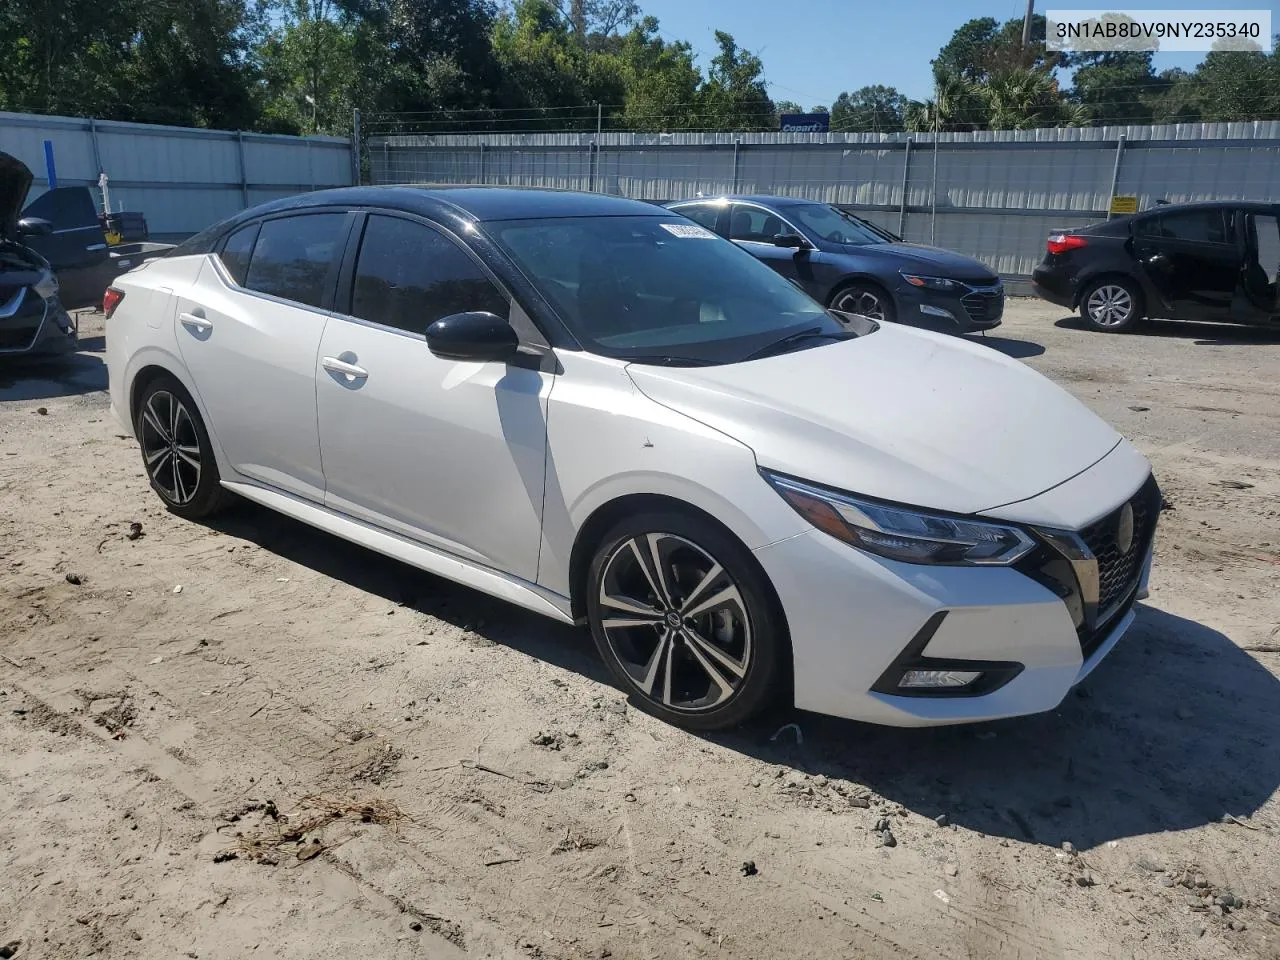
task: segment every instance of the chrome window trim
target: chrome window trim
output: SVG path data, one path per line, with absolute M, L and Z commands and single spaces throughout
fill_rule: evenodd
M 732 238 L 732 227 L 733 207 L 740 206 L 760 211 L 776 217 L 795 234 L 799 236 L 816 249 L 817 244 L 808 233 L 798 228 L 779 212 L 754 202 L 730 200 L 729 227 L 727 237 L 731 242 L 740 243 L 755 243 L 763 246 L 774 247 L 775 245 L 767 241 L 736 239 Z

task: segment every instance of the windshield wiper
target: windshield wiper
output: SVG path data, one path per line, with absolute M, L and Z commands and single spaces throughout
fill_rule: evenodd
M 747 355 L 742 361 L 745 362 L 771 355 L 801 341 L 814 338 L 823 339 L 848 339 L 850 335 L 843 332 L 826 331 L 820 326 L 814 326 L 796 332 L 772 342 Z
M 640 355 L 636 356 L 627 356 L 619 358 L 629 363 L 637 363 L 641 364 L 680 367 L 689 367 L 714 365 L 715 361 L 699 358 L 668 355 Z

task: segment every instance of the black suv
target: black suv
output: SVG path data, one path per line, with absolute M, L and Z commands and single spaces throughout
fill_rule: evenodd
M 1160 205 L 1147 211 L 1049 235 L 1046 256 L 1033 272 L 1033 285 L 1040 298 L 1078 311 L 1092 329 L 1107 332 L 1132 332 L 1147 318 L 1267 325 L 1280 324 L 1280 306 L 1277 302 L 1277 271 L 1280 267 L 1280 204 L 1236 201 Z
M 22 162 L 7 154 L 0 152 L 0 355 L 74 351 L 76 347 L 75 326 L 58 298 L 59 285 L 49 262 L 27 245 L 28 238 L 52 235 L 52 226 L 48 221 L 34 218 L 21 219 L 20 214 L 32 180 L 31 172 Z

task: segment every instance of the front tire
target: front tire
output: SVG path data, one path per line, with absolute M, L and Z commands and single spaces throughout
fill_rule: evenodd
M 193 520 L 209 516 L 226 505 L 231 496 L 221 485 L 211 441 L 192 397 L 183 385 L 173 375 L 161 374 L 147 383 L 138 399 L 134 416 L 135 435 L 141 448 L 145 470 L 152 488 L 170 511 L 185 519 Z
M 788 647 L 784 624 L 765 576 L 745 549 L 734 538 L 709 521 L 675 512 L 654 512 L 631 517 L 612 527 L 594 554 L 587 579 L 587 612 L 593 639 L 607 666 L 640 708 L 672 724 L 705 732 L 735 726 L 766 708 L 779 692 L 783 653 Z
M 885 290 L 874 284 L 862 282 L 854 282 L 841 287 L 833 294 L 828 305 L 831 310 L 865 316 L 874 320 L 892 322 L 896 321 L 896 308 L 891 296 Z
M 1132 332 L 1142 325 L 1144 317 L 1144 307 L 1141 294 L 1134 282 L 1121 278 L 1103 278 L 1089 285 L 1080 300 L 1080 315 L 1090 329 L 1101 332 L 1114 333 Z

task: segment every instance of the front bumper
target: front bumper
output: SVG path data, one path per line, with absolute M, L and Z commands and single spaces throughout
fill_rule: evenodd
M 10 301 L 12 309 L 0 317 L 0 357 L 73 353 L 78 348 L 76 325 L 58 299 L 40 300 L 31 289 L 23 289 L 15 305 Z
M 793 652 L 795 705 L 805 710 L 893 726 L 926 726 L 985 721 L 1052 710 L 1113 648 L 1134 621 L 1133 603 L 1145 596 L 1150 575 L 1154 516 L 1146 535 L 1132 547 L 1135 556 L 1122 589 L 1108 591 L 1105 572 L 1102 579 L 1107 608 L 1088 611 L 1042 568 L 1057 576 L 1061 569 L 1038 562 L 1018 567 L 936 567 L 899 563 L 869 556 L 815 529 L 754 552 L 778 592 L 790 628 Z M 906 657 L 923 669 L 993 671 L 972 693 L 893 693 L 902 670 L 911 666 Z M 1113 513 L 1080 528 L 1098 549 L 1098 529 Z
M 1001 325 L 1005 302 L 1003 283 L 998 282 L 992 286 L 968 285 L 955 292 L 943 292 L 920 288 L 904 283 L 899 289 L 900 319 L 905 322 L 963 333 L 992 329 Z

